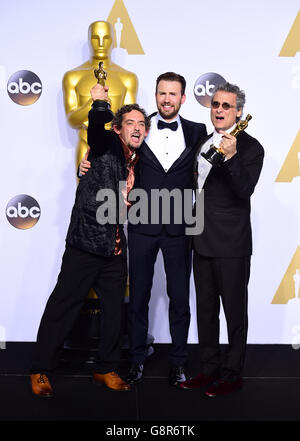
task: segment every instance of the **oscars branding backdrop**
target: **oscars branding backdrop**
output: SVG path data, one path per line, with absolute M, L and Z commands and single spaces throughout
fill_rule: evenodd
M 249 290 L 249 343 L 290 344 L 297 350 L 300 345 L 300 14 L 299 1 L 257 0 L 242 3 L 235 0 L 208 2 L 196 0 L 164 0 L 152 3 L 145 0 L 53 1 L 40 7 L 35 0 L 17 3 L 5 2 L 1 7 L 2 23 L 0 29 L 1 58 L 0 63 L 1 190 L 0 199 L 1 241 L 0 350 L 5 348 L 5 341 L 34 341 L 42 313 L 58 276 L 77 184 L 76 171 L 76 153 L 78 133 L 68 122 L 64 105 L 62 80 L 65 73 L 89 60 L 88 27 L 94 21 L 110 21 L 114 30 L 114 41 L 111 56 L 113 62 L 136 75 L 138 80 L 137 102 L 150 113 L 156 110 L 154 91 L 157 75 L 167 71 L 176 71 L 187 79 L 186 101 L 180 112 L 183 117 L 207 124 L 208 133 L 212 131 L 209 105 L 213 87 L 225 80 L 238 85 L 247 93 L 243 117 L 250 113 L 253 117 L 247 129 L 248 133 L 258 139 L 265 149 L 264 168 L 252 199 L 253 252 Z M 151 299 L 149 332 L 157 343 L 169 343 L 168 302 L 162 256 L 158 256 Z M 191 321 L 188 343 L 197 343 L 194 284 L 191 276 Z M 222 312 L 221 317 L 221 342 L 228 342 Z

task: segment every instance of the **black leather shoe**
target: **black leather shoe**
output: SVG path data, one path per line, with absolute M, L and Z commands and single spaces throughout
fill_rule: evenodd
M 143 368 L 144 368 L 143 364 L 136 364 L 131 366 L 130 370 L 126 379 L 127 383 L 132 384 L 136 384 L 140 382 L 141 382 L 143 374 Z
M 176 387 L 181 385 L 179 384 L 187 380 L 186 371 L 184 367 L 182 366 L 172 366 L 169 375 L 169 384 Z

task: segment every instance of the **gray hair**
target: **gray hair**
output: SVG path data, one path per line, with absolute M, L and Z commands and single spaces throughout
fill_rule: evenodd
M 236 94 L 236 99 L 237 107 L 238 111 L 240 108 L 242 111 L 245 104 L 246 99 L 245 94 L 246 93 L 237 86 L 228 82 L 226 82 L 216 86 L 213 91 L 213 96 L 212 94 L 211 102 L 213 101 L 215 94 L 219 91 L 227 92 Z

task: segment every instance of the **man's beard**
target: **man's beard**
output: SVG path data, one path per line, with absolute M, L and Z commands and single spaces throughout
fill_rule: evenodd
M 129 141 L 127 144 L 127 147 L 133 152 L 139 148 L 140 148 L 140 145 L 136 146 L 131 145 Z
M 166 120 L 172 119 L 177 116 L 178 112 L 179 112 L 180 108 L 173 108 L 173 111 L 170 113 L 165 113 L 162 108 L 159 108 L 158 110 L 161 117 Z

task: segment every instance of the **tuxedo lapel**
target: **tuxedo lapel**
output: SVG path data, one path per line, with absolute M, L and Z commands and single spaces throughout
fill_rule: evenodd
M 198 185 L 198 181 L 197 183 L 198 177 L 198 157 L 204 144 L 205 144 L 207 140 L 211 138 L 213 135 L 214 134 L 210 134 L 200 141 L 198 145 L 195 153 L 194 162 L 194 168 L 193 168 L 195 175 L 194 173 L 195 178 L 196 186 Z
M 140 148 L 140 157 L 142 161 L 143 159 L 143 155 L 145 160 L 146 159 L 150 160 L 153 164 L 161 169 L 163 169 L 162 165 L 160 163 L 155 155 L 149 147 L 145 141 L 144 141 Z
M 160 163 L 155 155 L 150 148 L 146 142 L 147 141 L 144 141 L 141 146 L 140 149 L 140 158 L 146 160 L 150 160 L 153 165 L 161 169 L 163 169 L 162 165 Z M 153 123 L 152 119 L 157 113 L 156 111 L 149 116 L 151 123 Z
M 208 135 L 199 142 L 196 152 L 196 157 L 197 157 L 201 150 L 203 145 L 205 144 L 205 142 L 213 136 L 213 133 L 212 133 Z
M 187 124 L 185 120 L 181 116 L 180 118 L 185 141 L 186 149 L 190 149 L 193 145 L 192 133 L 189 127 L 187 127 Z
M 181 123 L 185 141 L 185 148 L 178 159 L 172 164 L 171 169 L 175 167 L 183 161 L 187 155 L 189 155 L 196 141 L 193 136 L 193 131 L 191 130 L 191 126 L 187 124 L 186 120 L 180 116 Z

